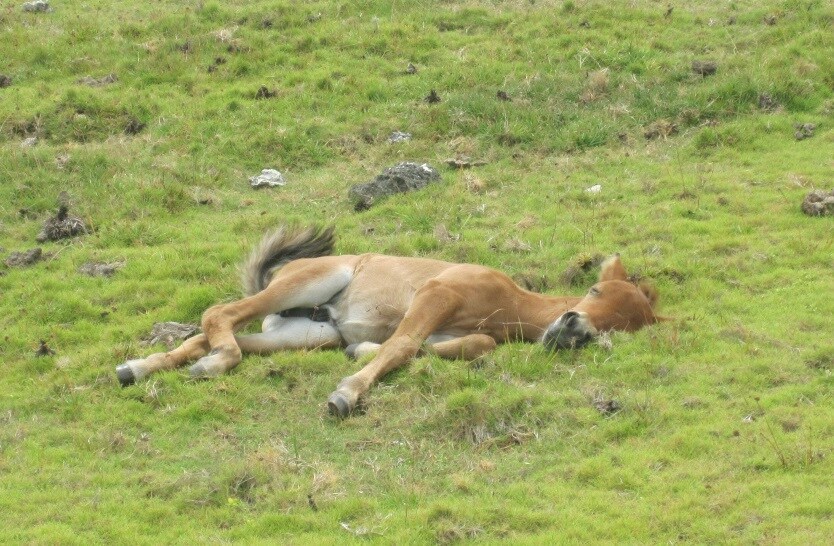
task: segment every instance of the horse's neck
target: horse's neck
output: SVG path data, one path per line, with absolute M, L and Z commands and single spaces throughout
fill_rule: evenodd
M 549 325 L 565 312 L 572 308 L 580 302 L 582 298 L 571 296 L 554 296 L 525 291 L 521 295 L 518 310 L 522 324 L 527 325 L 524 329 L 524 338 L 530 340 L 536 340 L 540 338 Z

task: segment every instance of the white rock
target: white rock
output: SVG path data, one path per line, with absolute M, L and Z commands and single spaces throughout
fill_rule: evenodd
M 29 137 L 23 140 L 20 145 L 21 148 L 30 148 L 36 145 L 38 140 L 37 137 L 32 136 L 34 137 Z
M 281 173 L 274 169 L 263 169 L 260 175 L 250 177 L 249 181 L 252 187 L 255 188 L 266 186 L 272 187 L 277 186 L 282 186 L 286 183 Z
M 601 184 L 597 184 L 586 189 L 585 192 L 588 193 L 593 194 L 597 194 L 601 192 L 602 188 Z
M 35 1 L 23 3 L 22 7 L 23 11 L 32 12 L 44 12 L 51 11 L 48 2 L 41 0 L 35 0 Z
M 409 141 L 412 137 L 412 133 L 397 131 L 395 131 L 389 136 L 388 141 L 390 143 L 396 143 Z

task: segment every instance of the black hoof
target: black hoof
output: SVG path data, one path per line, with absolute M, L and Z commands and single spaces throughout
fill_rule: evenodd
M 119 381 L 122 387 L 125 387 L 135 383 L 136 379 L 134 374 L 132 370 L 129 365 L 125 364 L 116 367 L 116 374 Z
M 330 414 L 340 419 L 344 419 L 348 417 L 351 411 L 350 405 L 346 397 L 342 394 L 338 392 L 333 392 L 328 399 L 328 409 Z

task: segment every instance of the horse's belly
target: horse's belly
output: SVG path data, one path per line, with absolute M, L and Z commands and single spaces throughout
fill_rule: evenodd
M 390 337 L 403 318 L 404 311 L 389 308 L 382 310 L 377 306 L 354 305 L 348 306 L 337 306 L 331 309 L 331 319 L 346 344 L 360 343 L 368 341 L 376 343 L 382 343 Z

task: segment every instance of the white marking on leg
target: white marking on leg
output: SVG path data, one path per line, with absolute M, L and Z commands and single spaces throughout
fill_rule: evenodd
M 134 380 L 137 381 L 145 377 L 150 373 L 147 369 L 145 365 L 146 363 L 146 359 L 135 359 L 126 361 L 123 365 L 129 367 L 134 376 Z
M 281 311 L 297 307 L 308 308 L 319 306 L 329 302 L 335 295 L 348 286 L 353 278 L 353 271 L 351 267 L 342 266 L 333 270 L 327 275 L 312 279 L 309 285 L 301 288 L 286 297 L 281 303 L 281 308 L 274 311 Z
M 243 352 L 252 353 L 263 353 L 286 349 L 316 348 L 323 347 L 337 347 L 343 342 L 337 329 L 331 323 L 314 321 L 301 317 L 282 317 L 275 315 L 270 315 L 269 328 L 262 333 L 235 337 L 236 341 Z

